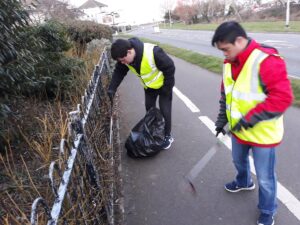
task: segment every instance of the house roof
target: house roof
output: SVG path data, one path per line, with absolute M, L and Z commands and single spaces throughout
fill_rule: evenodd
M 95 0 L 87 0 L 84 4 L 79 7 L 79 9 L 84 9 L 93 8 L 100 7 L 98 8 L 106 7 L 108 6 Z

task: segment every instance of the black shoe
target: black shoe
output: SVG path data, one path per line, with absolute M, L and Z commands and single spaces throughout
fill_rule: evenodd
M 170 148 L 172 143 L 174 140 L 174 139 L 171 135 L 167 135 L 166 137 L 165 135 L 165 138 L 161 146 L 161 148 L 165 149 L 169 149 Z

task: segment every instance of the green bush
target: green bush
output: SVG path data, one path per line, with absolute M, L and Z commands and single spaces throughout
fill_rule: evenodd
M 57 97 L 57 94 L 64 95 L 70 88 L 73 78 L 72 71 L 80 69 L 84 64 L 78 59 L 66 57 L 64 52 L 70 49 L 73 45 L 68 40 L 65 27 L 60 23 L 53 21 L 49 21 L 41 25 L 29 27 L 27 29 L 20 33 L 20 42 L 15 45 L 15 47 L 18 53 L 18 57 L 14 62 L 2 67 L 7 75 L 0 78 L 1 82 L 0 89 L 0 94 L 13 94 L 20 93 L 26 95 L 33 95 L 51 97 Z M 9 77 L 14 79 L 4 79 Z
M 22 93 L 30 94 L 35 93 L 41 95 L 44 90 L 48 98 L 49 97 L 57 97 L 57 94 L 64 96 L 72 87 L 74 77 L 72 71 L 79 70 L 83 67 L 83 62 L 76 58 L 66 57 L 64 52 L 69 50 L 72 46 L 72 43 L 68 41 L 66 29 L 62 24 L 54 21 L 50 21 L 42 25 L 34 28 L 30 35 L 39 37 L 44 44 L 35 49 L 31 49 L 31 51 L 35 51 L 36 55 L 43 60 L 38 60 L 34 67 L 34 77 L 32 77 L 32 81 L 26 82 L 26 86 L 30 86 L 30 89 L 27 88 L 22 90 Z
M 22 30 L 28 26 L 29 16 L 27 12 L 23 9 L 18 0 L 6 0 L 4 1 L 0 1 L 0 28 L 1 32 L 0 39 L 0 66 L 4 65 L 10 62 L 16 58 L 17 53 L 15 48 L 15 44 L 20 40 L 18 35 Z

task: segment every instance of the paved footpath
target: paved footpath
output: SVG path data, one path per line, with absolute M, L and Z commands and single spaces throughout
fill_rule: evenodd
M 218 113 L 219 88 L 221 79 L 219 75 L 209 72 L 179 59 L 173 58 L 176 65 L 176 87 L 173 91 L 173 124 L 172 133 L 175 139 L 171 149 L 163 151 L 153 158 L 138 160 L 127 157 L 124 146 L 125 141 L 131 129 L 145 114 L 143 90 L 137 78 L 132 74 L 128 74 L 119 88 L 120 108 L 120 127 L 121 145 L 123 149 L 122 158 L 125 206 L 125 217 L 127 225 L 236 225 L 254 225 L 259 212 L 256 207 L 258 195 L 257 189 L 251 192 L 245 192 L 233 194 L 226 192 L 223 188 L 224 183 L 232 180 L 235 175 L 235 171 L 232 162 L 230 149 L 224 145 L 218 149 L 217 153 L 205 167 L 196 179 L 195 184 L 199 194 L 195 196 L 182 190 L 181 185 L 183 176 L 192 168 L 195 163 L 205 155 L 211 146 L 215 144 L 217 140 L 211 130 L 213 128 L 212 124 Z M 300 181 L 299 177 L 300 171 L 300 149 L 299 145 L 300 135 L 299 129 L 300 125 L 300 110 L 292 107 L 288 110 L 285 121 L 286 127 L 285 139 L 278 149 L 278 176 L 281 187 L 278 213 L 276 217 L 276 225 L 300 225 Z

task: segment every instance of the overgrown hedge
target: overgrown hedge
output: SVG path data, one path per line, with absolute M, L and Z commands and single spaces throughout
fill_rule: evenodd
M 74 21 L 71 23 L 66 24 L 68 34 L 72 41 L 74 41 L 76 49 L 76 53 L 79 57 L 80 56 L 85 52 L 87 44 L 88 43 L 94 39 L 105 39 L 112 40 L 112 34 L 113 32 L 111 28 L 105 25 L 90 21 Z
M 14 79 L 1 79 L 0 93 L 13 94 L 33 95 L 50 98 L 57 97 L 58 94 L 63 96 L 68 90 L 73 78 L 72 72 L 79 69 L 84 65 L 78 59 L 65 56 L 64 52 L 69 50 L 72 46 L 71 42 L 67 38 L 66 28 L 60 23 L 53 21 L 49 21 L 41 25 L 28 27 L 27 29 L 20 33 L 20 42 L 16 46 L 18 53 L 18 58 L 13 62 L 8 65 L 4 66 L 4 70 L 9 77 Z
M 68 24 L 64 24 L 51 20 L 42 24 L 34 25 L 30 23 L 29 15 L 18 0 L 6 0 L 0 2 L 0 27 L 1 31 L 0 40 L 0 151 L 3 146 L 3 139 L 6 125 L 13 114 L 11 111 L 10 106 L 13 99 L 20 95 L 27 96 L 36 96 L 48 99 L 67 96 L 76 85 L 76 78 L 83 72 L 84 64 L 80 58 L 71 56 L 65 53 L 72 48 L 77 52 L 77 56 L 81 56 L 86 49 L 86 44 L 95 39 L 107 39 L 112 40 L 112 31 L 109 27 L 92 22 L 86 21 L 74 21 Z

